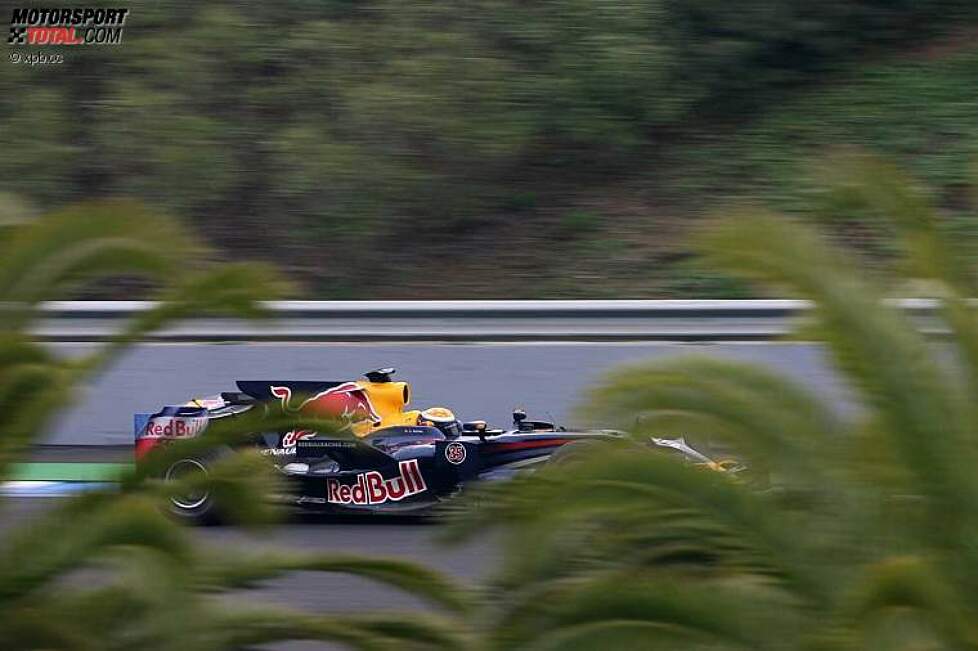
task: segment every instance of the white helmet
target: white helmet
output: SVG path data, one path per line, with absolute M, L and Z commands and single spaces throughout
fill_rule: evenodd
M 421 412 L 419 420 L 419 424 L 434 426 L 440 430 L 447 436 L 454 438 L 460 435 L 462 428 L 454 413 L 450 409 L 443 407 L 430 407 Z

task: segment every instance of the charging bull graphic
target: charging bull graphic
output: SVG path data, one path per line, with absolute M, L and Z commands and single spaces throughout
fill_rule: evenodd
M 300 413 L 318 418 L 335 419 L 352 424 L 368 421 L 376 426 L 382 419 L 373 406 L 367 393 L 361 386 L 354 382 L 344 382 L 320 392 L 304 400 L 297 405 L 293 404 L 292 389 L 287 386 L 269 386 L 270 394 L 280 400 L 283 412 L 296 414 Z

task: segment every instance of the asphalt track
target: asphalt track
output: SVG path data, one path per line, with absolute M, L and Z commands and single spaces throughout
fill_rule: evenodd
M 588 388 L 617 366 L 684 354 L 708 354 L 763 364 L 805 384 L 842 409 L 851 405 L 846 390 L 832 373 L 819 346 L 801 343 L 753 343 L 687 344 L 652 342 L 648 343 L 362 344 L 317 343 L 313 344 L 260 343 L 244 344 L 145 344 L 136 347 L 76 397 L 77 403 L 60 418 L 46 443 L 76 445 L 132 445 L 132 414 L 155 411 L 161 405 L 185 402 L 189 398 L 234 389 L 234 379 L 301 380 L 353 379 L 372 368 L 391 366 L 398 368 L 397 378 L 412 382 L 414 407 L 445 405 L 464 419 L 482 418 L 502 427 L 510 424 L 512 407 L 524 406 L 532 417 L 556 419 L 561 424 L 573 424 L 573 408 Z M 93 343 L 51 344 L 60 354 L 77 355 L 92 349 Z
M 488 576 L 499 557 L 493 538 L 480 537 L 475 542 L 461 546 L 446 547 L 436 540 L 437 527 L 431 522 L 413 518 L 377 518 L 343 519 L 308 516 L 277 527 L 249 532 L 229 527 L 211 527 L 195 529 L 193 533 L 203 544 L 222 552 L 329 553 L 392 557 L 420 563 L 452 576 L 463 585 L 474 586 L 478 580 Z M 404 611 L 429 608 L 426 604 L 405 594 L 356 577 L 308 572 L 297 572 L 262 584 L 258 589 L 238 592 L 227 597 L 240 605 L 245 604 L 257 607 L 297 609 L 311 613 L 362 613 L 368 611 Z M 15 526 L 28 525 L 58 499 L 35 498 L 4 500 L 0 517 L 0 539 Z M 309 642 L 293 642 L 262 647 L 275 651 L 319 651 L 341 647 Z
M 705 354 L 759 363 L 799 381 L 844 411 L 854 403 L 829 367 L 822 350 L 817 345 L 797 343 L 686 344 L 653 343 L 357 344 L 146 344 L 137 347 L 83 391 L 75 406 L 62 417 L 47 440 L 50 444 L 115 446 L 131 444 L 132 414 L 201 395 L 232 389 L 234 379 L 348 379 L 374 367 L 395 366 L 399 378 L 412 381 L 415 406 L 438 404 L 450 406 L 464 419 L 482 418 L 506 426 L 513 406 L 524 406 L 531 415 L 569 423 L 574 406 L 587 389 L 619 364 L 635 363 L 684 354 Z M 194 535 L 217 547 L 353 553 L 388 556 L 423 562 L 467 582 L 490 574 L 499 556 L 492 536 L 460 548 L 442 548 L 432 541 L 437 528 L 420 521 L 306 519 L 254 534 L 231 528 L 200 529 Z M 322 612 L 409 608 L 418 605 L 403 595 L 355 578 L 305 573 L 270 582 L 244 599 Z M 6 499 L 7 511 L 0 514 L 0 531 L 35 518 L 51 499 Z M 58 354 L 77 355 L 91 349 L 90 344 L 53 344 Z M 292 644 L 274 648 L 292 651 L 325 648 L 320 645 Z

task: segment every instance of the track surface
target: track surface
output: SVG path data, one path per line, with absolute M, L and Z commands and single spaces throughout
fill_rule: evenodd
M 317 517 L 304 517 L 289 524 L 249 533 L 230 527 L 199 528 L 193 532 L 202 543 L 223 551 L 238 550 L 252 552 L 264 550 L 276 553 L 309 552 L 394 557 L 421 563 L 454 577 L 464 584 L 474 585 L 479 579 L 488 575 L 499 556 L 492 540 L 484 537 L 474 543 L 459 547 L 444 547 L 435 540 L 437 529 L 432 523 L 414 519 L 395 519 L 373 518 L 355 520 Z M 429 606 L 402 593 L 359 578 L 335 574 L 302 572 L 264 583 L 259 589 L 239 592 L 229 598 L 258 606 L 287 607 L 315 613 L 359 612 L 384 610 L 401 611 L 420 609 Z M 4 509 L 0 514 L 0 539 L 17 526 L 27 525 L 59 500 L 37 498 L 4 500 Z M 340 647 L 310 642 L 294 642 L 263 647 L 273 651 L 331 651 Z
M 438 404 L 452 407 L 462 419 L 484 418 L 499 425 L 508 425 L 513 406 L 524 406 L 533 417 L 549 416 L 565 424 L 585 390 L 616 366 L 684 354 L 707 354 L 762 364 L 782 372 L 809 387 L 842 410 L 852 408 L 852 402 L 828 366 L 820 347 L 808 344 L 634 344 L 552 344 L 437 345 L 433 344 L 148 344 L 137 347 L 91 386 L 52 431 L 47 443 L 67 445 L 131 445 L 132 413 L 154 410 L 163 404 L 184 402 L 188 397 L 233 389 L 234 379 L 349 379 L 371 368 L 397 366 L 400 379 L 412 381 L 414 407 Z M 433 542 L 435 527 L 418 521 L 305 519 L 254 535 L 231 528 L 204 529 L 194 533 L 206 544 L 247 548 L 266 547 L 279 550 L 361 553 L 420 561 L 469 582 L 491 573 L 499 556 L 491 538 L 460 548 L 441 548 Z M 245 598 L 317 611 L 409 608 L 418 605 L 403 595 L 360 580 L 334 575 L 299 574 L 269 583 Z M 7 500 L 7 511 L 0 514 L 0 532 L 36 517 L 50 500 Z M 53 346 L 60 354 L 77 355 L 91 349 L 89 344 L 58 344 Z M 322 649 L 323 645 L 291 644 L 274 647 L 283 651 Z
M 251 532 L 229 527 L 204 527 L 193 530 L 202 543 L 222 549 L 233 548 L 250 552 L 330 552 L 390 557 L 423 563 L 465 582 L 474 581 L 484 576 L 498 558 L 492 543 L 484 539 L 462 547 L 448 547 L 436 541 L 437 527 L 433 522 L 415 518 L 374 518 L 358 519 L 315 516 L 301 516 L 287 524 Z M 365 609 L 400 609 L 418 606 L 418 602 L 402 594 L 363 580 L 332 574 L 321 574 L 309 572 L 270 582 L 261 590 L 254 593 L 263 600 L 319 612 L 334 611 L 361 612 Z M 56 498 L 6 499 L 0 522 L 0 538 L 16 525 L 28 524 L 60 500 Z
M 396 377 L 412 382 L 414 407 L 444 405 L 453 408 L 462 419 L 485 419 L 499 426 L 509 426 L 512 407 L 524 406 L 532 417 L 545 418 L 550 415 L 564 425 L 572 418 L 573 407 L 587 389 L 615 366 L 682 354 L 707 354 L 760 363 L 776 369 L 809 386 L 840 406 L 847 406 L 846 393 L 833 376 L 818 346 L 807 344 L 744 343 L 740 344 L 592 343 L 508 344 L 147 344 L 136 347 L 81 395 L 78 404 L 61 419 L 46 442 L 56 444 L 130 445 L 132 441 L 132 413 L 154 411 L 163 404 L 183 403 L 189 398 L 234 389 L 234 379 L 301 380 L 352 379 L 373 368 L 392 366 L 400 370 Z M 54 344 L 60 354 L 77 355 L 92 349 L 90 344 Z

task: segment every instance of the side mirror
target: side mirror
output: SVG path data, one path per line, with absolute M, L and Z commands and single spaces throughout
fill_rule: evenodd
M 518 427 L 523 421 L 527 419 L 526 411 L 522 408 L 518 408 L 513 411 L 512 415 L 514 424 Z
M 474 421 L 469 421 L 462 424 L 463 432 L 471 433 L 475 433 L 481 440 L 485 441 L 485 433 L 487 429 L 487 423 L 483 420 L 478 420 Z

